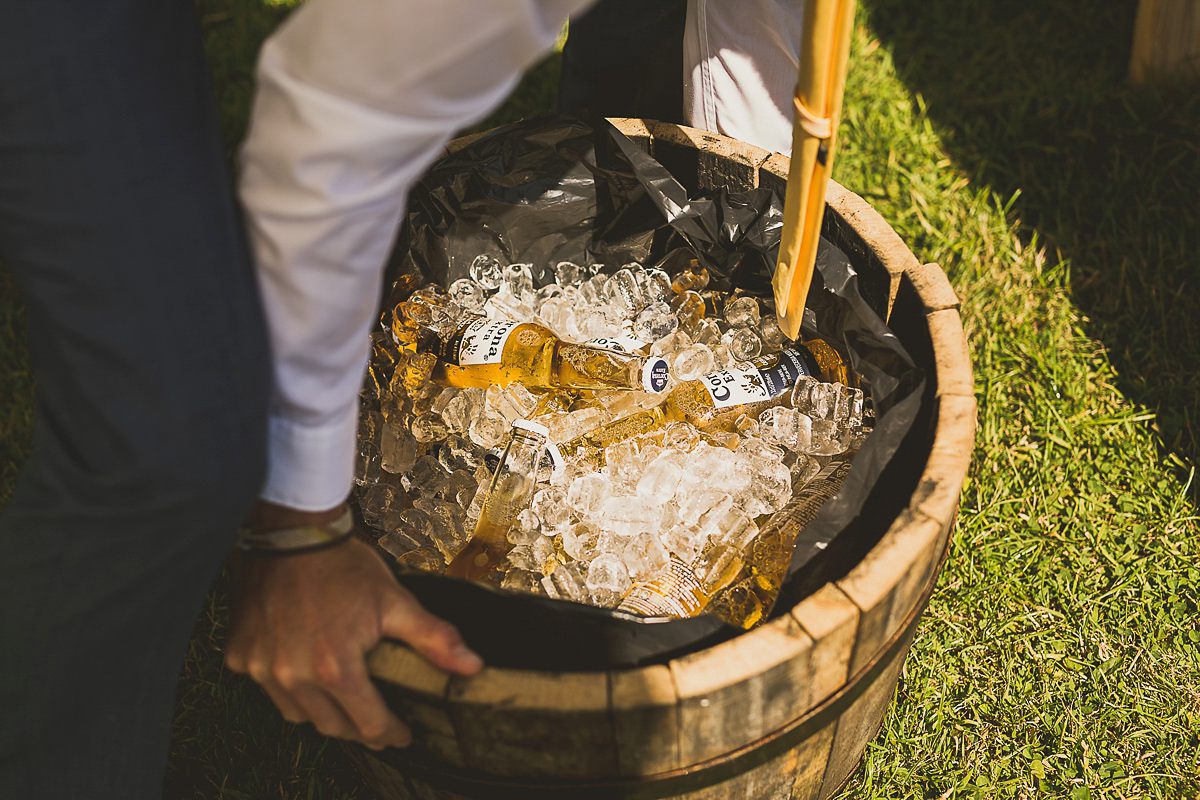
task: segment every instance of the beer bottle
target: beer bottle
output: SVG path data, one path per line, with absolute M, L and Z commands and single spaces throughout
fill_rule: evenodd
M 467 544 L 448 565 L 445 575 L 477 581 L 492 571 L 504 558 L 512 546 L 506 538 L 519 513 L 529 506 L 536 487 L 536 472 L 548 439 L 548 430 L 545 426 L 525 420 L 515 420 L 502 456 L 494 473 L 473 534 Z
M 560 453 L 567 459 L 579 453 L 600 450 L 613 443 L 655 430 L 672 422 L 686 421 L 702 431 L 729 430 L 741 415 L 757 416 L 765 409 L 787 401 L 788 390 L 802 377 L 848 383 L 853 379 L 846 363 L 832 347 L 819 339 L 794 344 L 778 353 L 760 356 L 749 361 L 750 368 L 720 370 L 691 381 L 683 382 L 669 393 L 665 402 L 658 407 L 623 417 L 559 445 Z
M 617 352 L 611 350 L 566 342 L 556 337 L 549 329 L 534 323 L 478 318 L 464 325 L 452 336 L 444 340 L 439 339 L 430 344 L 438 360 L 430 377 L 433 382 L 444 386 L 484 388 L 517 382 L 530 387 L 576 389 L 634 389 L 655 393 L 663 391 L 668 384 L 668 365 L 664 359 Z
M 732 541 L 712 542 L 689 564 L 672 555 L 670 566 L 656 580 L 634 586 L 622 600 L 618 609 L 646 616 L 689 617 L 704 613 L 714 614 L 731 625 L 748 629 L 757 624 L 770 609 L 786 575 L 797 535 L 815 516 L 825 502 L 837 493 L 850 469 L 853 453 L 837 455 L 778 512 L 760 518 Z

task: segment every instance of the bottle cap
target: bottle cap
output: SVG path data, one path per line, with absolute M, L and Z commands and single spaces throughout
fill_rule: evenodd
M 538 435 L 544 438 L 548 438 L 549 434 L 548 428 L 538 423 L 523 419 L 517 419 L 512 424 L 513 429 L 521 429 Z
M 667 387 L 669 380 L 669 366 L 667 361 L 660 357 L 653 357 L 646 360 L 641 369 L 641 379 L 643 391 L 656 394 L 664 391 Z

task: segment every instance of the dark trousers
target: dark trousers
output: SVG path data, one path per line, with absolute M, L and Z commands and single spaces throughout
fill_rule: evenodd
M 570 20 L 567 39 L 563 51 L 557 110 L 564 112 L 589 111 L 599 116 L 644 118 L 683 124 L 683 41 L 687 5 L 686 0 L 599 0 L 581 15 Z
M 0 798 L 160 798 L 176 679 L 204 597 L 261 482 L 269 366 L 259 303 L 220 141 L 193 0 L 11 0 L 0 4 L 0 257 L 24 291 L 29 349 L 36 377 L 35 440 L 11 501 L 0 516 Z

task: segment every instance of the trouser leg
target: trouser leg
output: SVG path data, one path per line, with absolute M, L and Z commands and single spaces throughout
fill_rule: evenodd
M 683 38 L 684 114 L 687 125 L 722 134 L 777 152 L 791 153 L 794 90 L 797 80 L 804 16 L 804 0 L 688 0 L 686 25 Z
M 686 0 L 600 0 L 587 11 L 570 21 L 567 40 L 564 46 L 558 104 L 559 111 L 572 112 L 586 109 L 600 116 L 646 118 L 675 123 L 683 123 L 682 50 Z
M 206 591 L 261 481 L 269 368 L 257 294 L 240 232 L 198 36 L 194 0 L 17 1 L 5 3 L 0 33 L 0 255 L 25 294 L 28 343 L 37 383 L 33 446 L 0 527 L 0 798 L 158 798 L 161 790 L 175 684 L 186 644 Z

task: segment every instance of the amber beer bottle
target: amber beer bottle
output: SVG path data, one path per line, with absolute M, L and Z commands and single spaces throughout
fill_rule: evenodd
M 748 629 L 760 622 L 773 605 L 789 566 L 797 534 L 814 518 L 824 503 L 837 493 L 850 469 L 853 453 L 837 455 L 777 513 L 756 520 L 762 525 L 749 540 L 706 550 L 688 565 L 674 556 L 668 568 L 656 580 L 634 586 L 622 600 L 618 609 L 642 615 L 682 618 L 709 612 L 731 625 Z
M 474 532 L 467 544 L 448 565 L 445 575 L 476 581 L 488 574 L 504 559 L 512 545 L 507 541 L 507 536 L 520 512 L 529 506 L 536 486 L 536 471 L 548 439 L 548 428 L 526 420 L 515 420 L 509 439 L 493 476 Z
M 820 339 L 794 344 L 778 353 L 760 356 L 749 361 L 750 369 L 724 369 L 680 384 L 668 394 L 666 401 L 658 407 L 623 417 L 559 445 L 560 454 L 568 458 L 578 453 L 604 448 L 613 443 L 660 428 L 672 422 L 686 421 L 702 431 L 731 429 L 735 421 L 743 415 L 756 416 L 767 408 L 778 405 L 801 376 L 809 376 L 818 380 L 851 383 L 852 376 L 846 363 L 834 349 Z
M 431 377 L 433 382 L 444 386 L 485 388 L 491 386 L 504 386 L 516 382 L 532 387 L 579 389 L 635 389 L 655 393 L 663 391 L 668 384 L 668 365 L 664 359 L 617 352 L 607 349 L 565 342 L 541 325 L 504 320 L 477 319 L 460 328 L 453 336 L 432 345 L 438 360 Z

